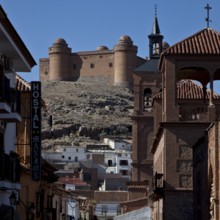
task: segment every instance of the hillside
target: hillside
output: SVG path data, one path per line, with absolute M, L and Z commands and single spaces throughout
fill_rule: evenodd
M 72 144 L 77 145 L 84 145 L 85 143 L 101 141 L 102 138 L 107 137 L 124 137 L 128 138 L 131 137 L 131 123 L 130 116 L 133 111 L 133 92 L 123 88 L 109 85 L 104 81 L 96 79 L 97 80 L 90 80 L 81 80 L 77 82 L 69 82 L 59 81 L 61 82 L 50 81 L 42 82 L 42 97 L 47 108 L 42 110 L 42 143 L 44 148 L 48 148 L 55 144 L 59 144 L 68 145 Z M 48 123 L 48 119 L 51 114 L 52 118 L 52 128 Z

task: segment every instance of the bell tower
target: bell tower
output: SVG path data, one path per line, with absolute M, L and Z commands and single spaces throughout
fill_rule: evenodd
M 160 92 L 162 86 L 161 81 L 161 73 L 159 70 L 158 66 L 160 55 L 163 49 L 163 35 L 160 34 L 160 31 L 157 17 L 157 13 L 155 11 L 152 33 L 148 35 L 149 41 L 149 57 L 144 64 L 135 69 L 133 74 L 134 78 L 134 113 L 132 117 L 132 144 L 133 150 L 132 157 L 132 182 L 138 182 L 151 181 L 153 174 L 153 156 L 150 151 L 150 149 L 153 137 L 154 123 L 154 116 L 152 110 L 152 97 Z
M 157 9 L 155 5 L 155 14 L 153 26 L 152 31 L 152 33 L 148 36 L 149 40 L 149 58 L 152 59 L 159 59 L 161 53 L 163 49 L 163 35 L 160 34 L 160 30 L 157 17 Z

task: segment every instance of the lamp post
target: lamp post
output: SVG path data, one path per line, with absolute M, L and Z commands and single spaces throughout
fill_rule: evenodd
M 14 219 L 14 210 L 13 206 L 16 205 L 16 198 L 17 200 L 16 195 L 13 190 L 12 193 L 9 198 L 12 211 L 12 220 Z
M 34 219 L 35 209 L 34 203 L 32 202 L 28 208 L 29 216 L 30 214 L 30 219 L 33 220 Z

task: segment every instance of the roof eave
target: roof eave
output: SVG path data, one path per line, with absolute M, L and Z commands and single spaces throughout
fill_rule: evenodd
M 15 29 L 8 18 L 1 5 L 0 6 L 0 30 L 2 37 L 5 41 L 8 44 L 5 44 L 9 47 L 8 49 L 8 53 L 9 55 L 13 54 L 15 56 L 11 58 L 15 60 L 15 62 L 14 67 L 16 72 L 28 72 L 30 71 L 32 67 L 36 65 L 36 63 L 34 59 Z M 1 49 L 4 54 L 7 55 L 7 52 L 4 47 L 5 47 L 4 44 L 0 44 L 3 45 Z

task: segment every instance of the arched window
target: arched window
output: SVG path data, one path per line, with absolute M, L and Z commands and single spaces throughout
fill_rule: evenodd
M 160 53 L 160 47 L 159 43 L 155 42 L 154 44 L 153 42 L 153 55 L 159 55 Z
M 152 94 L 151 89 L 147 88 L 144 90 L 144 99 L 143 106 L 144 104 L 143 109 L 143 110 L 148 112 L 151 111 L 152 105 Z

